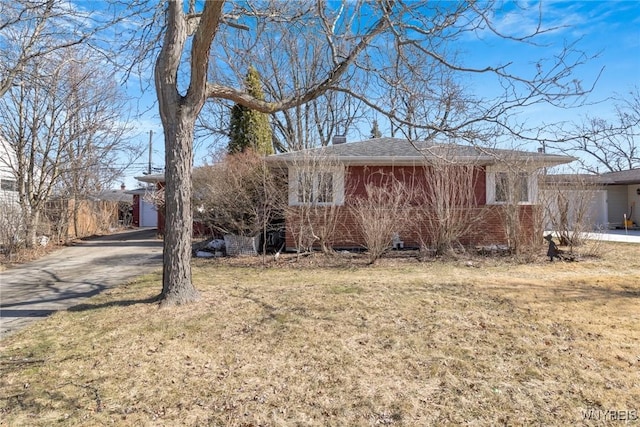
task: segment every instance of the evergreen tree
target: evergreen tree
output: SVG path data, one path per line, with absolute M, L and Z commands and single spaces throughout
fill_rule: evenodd
M 251 110 L 239 104 L 235 104 L 231 110 L 228 152 L 232 154 L 245 151 L 249 148 L 253 149 L 256 153 L 266 155 L 274 153 L 272 142 L 272 131 L 267 114 Z M 256 99 L 264 100 L 264 92 L 263 92 L 258 71 L 254 68 L 250 66 L 245 81 L 247 92 Z
M 371 139 L 375 138 L 379 138 L 382 137 L 382 134 L 380 130 L 379 131 L 378 123 L 376 119 L 374 119 L 372 123 L 372 127 L 371 131 L 370 136 Z
M 229 142 L 227 151 L 231 154 L 242 152 L 245 150 L 248 145 L 247 139 L 243 136 L 246 134 L 247 124 L 247 113 L 249 110 L 245 107 L 239 104 L 234 104 L 231 110 L 229 138 Z

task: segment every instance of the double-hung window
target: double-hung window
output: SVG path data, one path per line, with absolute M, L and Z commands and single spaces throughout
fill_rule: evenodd
M 528 175 L 525 173 L 509 174 L 505 172 L 497 172 L 495 175 L 495 201 L 503 203 L 512 199 L 508 196 L 513 192 L 513 201 L 521 203 L 529 202 Z
M 531 179 L 536 175 L 529 172 L 508 172 L 491 167 L 487 169 L 486 181 L 487 199 L 487 204 L 497 204 L 512 203 L 525 204 L 534 203 L 536 199 L 537 189 L 535 179 Z
M 326 170 L 318 171 L 307 171 L 296 168 L 290 169 L 289 185 L 290 189 L 289 194 L 289 205 L 313 204 L 320 205 L 342 205 L 344 196 L 343 169 L 338 167 L 331 167 Z
M 322 172 L 317 174 L 316 173 L 317 184 L 316 182 L 317 192 L 317 203 L 327 203 L 332 204 L 335 202 L 335 198 L 333 180 L 333 172 Z

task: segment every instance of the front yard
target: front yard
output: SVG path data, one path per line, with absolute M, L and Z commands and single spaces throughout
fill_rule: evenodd
M 640 245 L 604 244 L 603 256 L 574 263 L 538 262 L 527 266 L 490 258 L 444 262 L 419 262 L 413 259 L 386 259 L 371 268 L 358 261 L 312 257 L 299 262 L 291 258 L 269 259 L 267 266 L 246 266 L 246 259 L 195 262 L 194 279 L 203 299 L 196 305 L 159 310 L 149 301 L 160 290 L 160 275 L 148 276 L 93 299 L 87 304 L 57 314 L 1 341 L 0 425 L 212 425 L 216 426 L 309 425 L 603 425 L 620 416 L 637 426 L 640 415 Z

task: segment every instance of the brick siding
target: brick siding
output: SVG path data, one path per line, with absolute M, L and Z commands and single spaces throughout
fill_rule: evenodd
M 480 216 L 484 219 L 475 230 L 460 239 L 460 243 L 466 246 L 498 244 L 506 244 L 507 240 L 504 225 L 500 211 L 502 207 L 498 205 L 484 205 L 473 209 L 478 211 L 473 216 Z M 333 248 L 364 248 L 364 241 L 349 206 L 334 207 L 336 213 L 334 230 L 328 237 L 327 241 Z M 406 247 L 420 247 L 422 241 L 429 245 L 429 232 L 427 223 L 411 224 L 410 230 L 402 230 L 402 224 L 397 228 Z M 525 242 L 533 239 L 534 225 L 533 221 L 535 205 L 521 205 L 520 210 L 521 227 L 520 234 Z M 286 250 L 295 250 L 297 246 L 293 229 L 298 223 L 300 213 L 302 208 L 291 207 L 288 211 L 286 217 Z M 313 218 L 312 222 L 317 226 L 323 225 L 323 215 L 322 210 L 331 208 L 318 208 L 315 215 L 309 215 Z

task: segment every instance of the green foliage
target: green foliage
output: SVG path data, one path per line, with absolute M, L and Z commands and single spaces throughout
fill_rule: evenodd
M 247 149 L 251 149 L 257 153 L 265 155 L 273 154 L 272 133 L 268 115 L 248 108 L 239 104 L 235 104 L 231 111 L 228 152 L 232 154 L 246 151 Z M 250 67 L 245 82 L 248 94 L 259 100 L 265 99 L 260 80 L 260 76 L 256 68 Z

